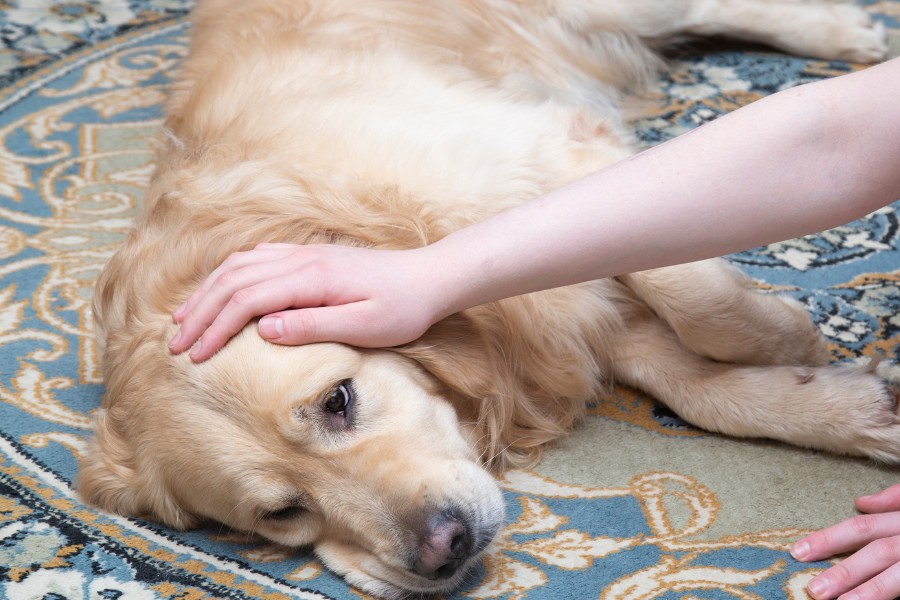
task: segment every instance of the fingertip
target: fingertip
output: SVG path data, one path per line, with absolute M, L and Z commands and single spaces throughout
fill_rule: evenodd
M 168 344 L 169 351 L 175 354 L 180 354 L 183 350 L 179 348 L 179 344 L 181 340 L 182 336 L 180 329 L 171 339 Z
M 878 496 L 873 494 L 874 495 L 867 495 L 858 497 L 854 500 L 854 504 L 856 508 L 862 511 L 866 512 L 873 502 L 876 503 L 878 502 Z
M 188 302 L 185 302 L 178 306 L 172 314 L 173 321 L 176 323 L 180 323 L 183 320 L 186 307 Z
M 205 354 L 205 349 L 203 345 L 202 340 L 198 340 L 193 346 L 189 354 L 190 359 L 194 362 L 197 363 L 201 362 L 207 358 Z
M 900 485 L 894 485 L 875 493 L 859 497 L 855 499 L 854 503 L 859 510 L 869 513 L 876 512 L 881 512 L 900 509 Z
M 804 540 L 800 540 L 791 547 L 790 552 L 795 559 L 801 562 L 806 562 L 809 558 L 811 551 L 809 543 Z
M 830 579 L 821 575 L 811 579 L 807 585 L 807 589 L 811 596 L 817 600 L 828 597 L 829 591 L 831 584 Z
M 262 337 L 268 340 L 276 340 L 280 338 L 284 335 L 284 323 L 282 318 L 277 316 L 266 316 L 259 321 L 258 330 L 261 336 Z

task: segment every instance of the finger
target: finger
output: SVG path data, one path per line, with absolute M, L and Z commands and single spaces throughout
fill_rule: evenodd
M 900 535 L 900 512 L 890 512 L 886 513 L 858 515 L 835 525 L 809 535 L 795 543 L 790 552 L 797 560 L 806 561 L 820 560 L 842 553 L 860 548 L 877 539 Z
M 264 248 L 259 248 L 249 251 L 232 253 L 215 269 L 209 274 L 199 288 L 180 306 L 173 312 L 173 318 L 176 323 L 181 323 L 207 295 L 225 273 L 243 269 L 260 263 L 273 261 L 284 256 L 289 249 L 272 245 L 274 247 Z
M 400 327 L 386 326 L 383 320 L 366 308 L 370 305 L 363 300 L 339 305 L 277 312 L 266 316 L 260 320 L 258 328 L 261 337 L 273 343 L 285 345 L 298 345 L 321 342 L 341 342 L 360 347 L 390 347 L 411 341 L 419 336 L 422 332 Z
M 808 585 L 808 591 L 818 600 L 835 598 L 852 590 L 857 596 L 857 600 L 893 600 L 900 591 L 900 537 L 894 536 L 874 541 L 858 552 L 812 579 Z
M 852 590 L 856 595 L 855 599 L 851 596 L 845 598 L 844 600 L 894 600 L 900 596 L 900 565 L 895 564 L 887 570 Z
M 206 277 L 199 288 L 181 305 L 173 312 L 173 318 L 176 323 L 180 323 L 194 308 L 206 294 L 224 272 L 245 266 L 246 264 L 250 264 L 251 258 L 251 254 L 247 252 L 233 253 Z
M 294 307 L 317 306 L 321 304 L 321 299 L 318 295 L 318 288 L 314 286 L 305 290 L 306 294 L 298 293 L 298 287 L 293 277 L 267 277 L 263 282 L 238 290 L 215 315 L 200 336 L 198 341 L 191 350 L 190 357 L 197 363 L 211 356 L 217 351 L 234 335 L 243 329 L 248 322 L 255 317 Z
M 360 334 L 370 329 L 359 324 L 360 320 L 356 313 L 359 309 L 357 303 L 332 306 L 322 306 L 297 310 L 282 311 L 267 315 L 259 321 L 259 334 L 266 340 L 283 345 L 295 345 L 331 341 L 339 341 L 356 345 L 366 345 L 360 343 L 363 338 Z
M 188 349 L 217 319 L 219 315 L 231 302 L 233 310 L 247 304 L 244 309 L 245 319 L 241 326 L 255 316 L 282 309 L 291 305 L 267 303 L 259 308 L 260 312 L 252 313 L 260 300 L 249 289 L 268 281 L 279 281 L 290 268 L 283 261 L 273 260 L 260 263 L 252 263 L 240 268 L 223 272 L 205 292 L 196 296 L 196 301 L 191 305 L 181 321 L 179 330 L 169 343 L 170 350 L 176 354 Z
M 878 513 L 897 510 L 900 510 L 900 483 L 875 494 L 861 497 L 856 500 L 856 505 L 859 510 L 869 513 Z

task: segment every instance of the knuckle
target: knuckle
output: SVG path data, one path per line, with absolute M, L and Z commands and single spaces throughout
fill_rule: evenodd
M 829 578 L 839 583 L 843 588 L 853 581 L 853 575 L 844 563 L 839 563 L 828 570 Z
M 231 288 L 235 286 L 239 276 L 237 270 L 229 270 L 220 274 L 216 279 L 214 283 L 217 287 Z
M 183 338 L 190 338 L 196 339 L 205 329 L 209 327 L 213 320 L 197 310 L 191 310 L 185 317 L 181 325 L 180 330 Z
M 861 598 L 882 599 L 893 598 L 897 597 L 892 593 L 888 593 L 887 583 L 883 578 L 875 577 L 858 588 L 857 591 Z
M 316 260 L 307 264 L 305 268 L 306 275 L 316 285 L 320 285 L 329 279 L 329 269 L 327 264 L 321 260 Z
M 863 537 L 867 536 L 875 529 L 876 523 L 873 515 L 863 514 L 865 515 L 857 515 L 850 520 L 850 523 L 855 533 L 856 533 Z
M 238 307 L 250 307 L 254 302 L 255 298 L 255 294 L 252 288 L 244 288 L 236 291 L 231 298 L 231 302 Z
M 291 257 L 297 267 L 301 269 L 316 269 L 320 267 L 324 259 L 320 250 L 313 247 L 301 247 L 291 252 Z
M 242 262 L 247 252 L 234 252 L 227 257 L 221 264 L 221 268 L 231 268 L 238 264 Z
M 293 340 L 314 340 L 317 332 L 316 322 L 309 311 L 300 310 L 298 311 L 292 311 L 289 318 L 284 319 L 284 337 Z
M 900 538 L 894 537 L 881 538 L 870 543 L 869 546 L 872 550 L 872 552 L 886 561 L 896 561 L 900 556 Z

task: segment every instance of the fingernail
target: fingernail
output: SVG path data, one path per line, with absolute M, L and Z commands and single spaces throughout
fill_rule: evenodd
M 818 598 L 823 596 L 827 593 L 830 583 L 828 579 L 824 577 L 818 577 L 810 581 L 807 587 L 810 593 Z
M 804 541 L 799 541 L 793 545 L 790 551 L 791 555 L 796 559 L 801 561 L 806 559 L 810 552 L 810 548 L 808 543 Z
M 261 336 L 268 339 L 280 337 L 284 334 L 283 320 L 278 317 L 263 317 L 259 323 L 259 331 Z
M 193 346 L 189 354 L 189 356 L 193 359 L 194 359 L 199 355 L 202 343 L 199 339 Z
M 186 302 L 176 308 L 172 315 L 175 317 L 180 317 L 186 305 Z
M 841 596 L 840 595 L 840 600 L 859 600 L 859 596 L 854 592 L 851 592 L 845 595 Z
M 178 343 L 181 339 L 181 333 L 180 331 L 176 333 L 174 337 L 170 340 L 168 345 L 170 349 L 173 349 Z

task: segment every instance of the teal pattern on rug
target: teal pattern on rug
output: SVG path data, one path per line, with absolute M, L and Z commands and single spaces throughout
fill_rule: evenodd
M 96 275 L 127 233 L 152 170 L 152 140 L 158 131 L 166 88 L 188 47 L 190 2 L 175 0 L 19 0 L 0 4 L 0 398 L 0 598 L 57 599 L 366 598 L 327 570 L 307 551 L 274 546 L 224 528 L 177 532 L 150 522 L 104 514 L 80 503 L 73 489 L 78 457 L 89 434 L 89 413 L 100 405 L 102 386 L 91 329 L 90 299 Z M 729 509 L 706 484 L 703 473 L 634 472 L 628 486 L 580 485 L 521 470 L 503 479 L 509 522 L 472 581 L 453 598 L 509 598 L 550 599 L 803 598 L 803 584 L 827 563 L 808 565 L 793 561 L 785 549 L 809 527 L 770 528 L 762 502 L 757 529 L 711 541 L 696 536 Z M 733 255 L 730 259 L 767 289 L 788 293 L 804 303 L 829 341 L 835 361 L 860 362 L 882 354 L 885 374 L 899 378 L 894 362 L 900 338 L 897 204 L 836 230 Z M 674 61 L 636 129 L 642 145 L 654 145 L 776 90 L 860 68 L 844 63 L 789 57 L 762 48 L 704 48 L 703 53 L 687 53 Z M 598 402 L 590 419 L 617 421 L 659 437 L 680 436 L 687 442 L 707 437 L 639 393 L 620 389 Z M 897 36 L 900 29 L 900 0 L 862 3 Z M 816 452 L 789 450 L 813 462 L 820 459 Z

